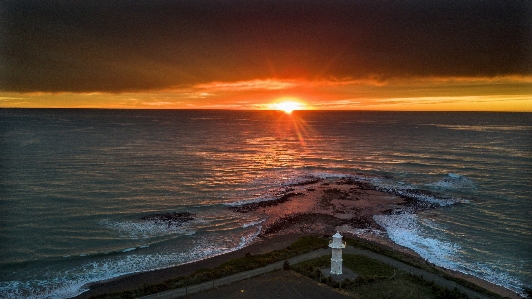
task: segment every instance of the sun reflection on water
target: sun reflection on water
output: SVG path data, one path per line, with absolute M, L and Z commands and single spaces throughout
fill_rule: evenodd
M 245 142 L 253 154 L 247 158 L 252 160 L 260 168 L 273 168 L 290 166 L 291 167 L 299 168 L 305 166 L 302 157 L 304 157 L 308 147 L 308 140 L 317 134 L 297 113 L 288 114 L 279 113 L 276 121 L 272 128 L 272 133 L 260 137 L 248 138 Z

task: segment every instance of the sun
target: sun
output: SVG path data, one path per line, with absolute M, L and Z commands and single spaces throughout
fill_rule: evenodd
M 275 110 L 278 110 L 283 111 L 288 114 L 290 114 L 295 110 L 300 110 L 304 108 L 304 106 L 302 103 L 294 101 L 281 101 L 283 102 L 276 103 L 272 105 Z

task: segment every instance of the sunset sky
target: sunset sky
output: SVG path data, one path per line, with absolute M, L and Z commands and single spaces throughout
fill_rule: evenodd
M 0 0 L 0 107 L 152 108 L 203 109 L 275 109 L 273 104 L 285 101 L 301 102 L 305 109 L 532 111 L 532 1 L 522 0 L 350 0 L 303 1 L 267 0 L 130 0 L 50 1 Z

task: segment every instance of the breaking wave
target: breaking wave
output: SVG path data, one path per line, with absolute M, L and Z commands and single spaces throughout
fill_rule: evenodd
M 462 189 L 466 188 L 471 189 L 476 189 L 476 185 L 473 180 L 465 176 L 459 175 L 460 174 L 449 173 L 447 176 L 440 180 L 436 182 L 429 184 L 429 186 L 432 186 L 443 189 Z
M 413 214 L 396 214 L 394 215 L 376 215 L 373 217 L 376 222 L 385 229 L 390 239 L 400 245 L 411 249 L 418 253 L 423 258 L 436 265 L 446 268 L 454 269 L 456 266 L 453 261 L 455 258 L 455 253 L 460 249 L 458 245 L 445 240 L 432 237 L 435 233 L 426 231 L 427 225 L 423 223 L 417 215 Z M 423 221 L 431 221 L 425 219 Z
M 193 235 L 196 231 L 187 225 L 179 226 L 168 225 L 167 223 L 159 221 L 118 221 L 102 220 L 99 224 L 116 231 L 123 237 L 133 239 L 145 239 L 155 237 L 171 235 Z
M 75 267 L 69 267 L 68 270 L 51 271 L 42 277 L 31 279 L 27 281 L 10 281 L 0 282 L 0 298 L 21 299 L 37 299 L 70 298 L 78 295 L 88 290 L 87 285 L 91 283 L 111 279 L 128 274 L 154 270 L 192 262 L 223 254 L 243 248 L 252 243 L 260 232 L 261 227 L 259 226 L 255 229 L 247 229 L 236 241 L 232 235 L 221 237 L 216 235 L 206 236 L 193 242 L 193 247 L 185 252 L 154 253 L 146 254 L 133 252 L 139 248 L 129 248 L 124 250 L 125 254 L 119 256 L 85 262 Z

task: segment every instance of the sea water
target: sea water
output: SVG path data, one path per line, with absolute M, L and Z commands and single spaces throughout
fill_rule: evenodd
M 290 115 L 275 111 L 159 110 L 57 110 L 1 109 L 0 114 L 0 298 L 68 298 L 87 290 L 87 284 L 127 274 L 179 265 L 243 248 L 256 239 L 264 219 L 257 215 L 234 213 L 228 207 L 251 201 L 272 200 L 286 184 L 311 177 L 333 177 L 352 176 L 368 180 L 382 189 L 404 187 L 433 191 L 444 196 L 431 202 L 435 208 L 416 214 L 406 212 L 374 217 L 385 235 L 398 244 L 410 248 L 434 264 L 473 275 L 518 292 L 532 285 L 531 179 L 532 175 L 532 113 L 359 112 L 300 111 Z M 194 220 L 178 225 L 139 219 L 148 215 L 169 212 L 190 212 Z

